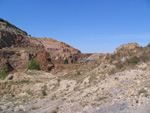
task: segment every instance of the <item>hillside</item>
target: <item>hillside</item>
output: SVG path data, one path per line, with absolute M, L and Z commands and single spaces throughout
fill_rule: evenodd
M 70 63 L 75 63 L 80 62 L 80 60 L 84 59 L 90 56 L 92 54 L 81 54 L 81 51 L 76 49 L 69 45 L 65 43 L 57 41 L 57 40 L 49 38 L 38 38 L 27 35 L 27 33 L 6 21 L 2 19 L 0 19 L 0 65 L 5 64 L 5 65 L 10 72 L 13 71 L 21 71 L 25 69 L 26 69 L 30 59 L 34 58 L 44 51 L 45 51 L 49 54 L 45 57 L 47 57 L 47 62 L 49 58 L 53 64 L 64 64 L 65 62 Z M 44 71 L 47 70 L 46 68 Z M 43 61 L 38 61 L 41 62 Z M 1 66 L 0 69 L 2 68 Z
M 94 113 L 129 113 L 133 112 L 134 113 L 149 113 L 150 109 L 150 75 L 149 77 L 150 69 L 150 63 L 148 59 L 146 62 L 140 61 L 136 63 L 129 62 L 126 66 L 118 69 L 115 62 L 111 64 L 107 58 L 109 55 L 96 62 L 85 63 L 81 64 L 74 64 L 62 65 L 66 68 L 62 69 L 52 70 L 52 72 L 48 73 L 41 71 L 32 71 L 28 70 L 10 75 L 3 80 L 0 80 L 1 101 L 0 104 L 1 110 L 4 112 L 24 112 L 36 113 L 34 112 L 43 113 L 53 112 L 64 113 L 75 113 L 79 112 Z

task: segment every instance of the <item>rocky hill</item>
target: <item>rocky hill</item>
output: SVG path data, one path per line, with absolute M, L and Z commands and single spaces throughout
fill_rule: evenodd
M 124 55 L 128 55 L 129 52 L 136 53 L 136 51 L 140 48 L 142 48 L 136 43 L 130 43 L 128 44 L 124 44 L 118 47 L 114 52 L 114 54 L 118 54 L 119 53 L 123 55 L 124 53 Z
M 37 57 L 39 53 L 44 53 L 43 51 L 47 52 L 48 56 L 46 57 L 45 64 L 51 60 L 51 64 L 55 64 L 72 63 L 80 62 L 80 60 L 84 59 L 90 56 L 92 54 L 81 54 L 81 51 L 76 49 L 65 43 L 57 41 L 57 40 L 49 38 L 38 38 L 27 35 L 27 33 L 6 21 L 2 19 L 0 19 L 0 65 L 5 64 L 5 65 L 9 71 L 15 70 L 16 71 L 20 71 L 24 70 L 27 66 L 29 62 L 30 59 L 35 58 Z M 50 69 L 46 69 L 43 71 L 48 70 Z M 43 61 L 38 61 L 41 62 Z M 1 66 L 0 69 L 2 68 Z

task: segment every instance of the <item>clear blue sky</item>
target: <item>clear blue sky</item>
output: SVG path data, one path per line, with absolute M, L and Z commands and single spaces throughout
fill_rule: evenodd
M 23 30 L 27 31 L 30 35 L 38 37 L 42 37 L 53 38 L 60 41 L 64 42 L 80 50 L 85 53 L 93 53 L 95 52 L 100 53 L 113 52 L 119 45 L 127 43 L 136 42 L 143 46 L 147 45 L 150 41 L 150 0 L 0 0 L 0 17 L 10 22 Z

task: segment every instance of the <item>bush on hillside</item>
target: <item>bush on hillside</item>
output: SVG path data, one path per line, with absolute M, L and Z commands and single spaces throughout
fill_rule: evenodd
M 140 58 L 136 56 L 132 57 L 128 60 L 129 65 L 130 64 L 137 64 L 140 60 Z
M 5 66 L 6 65 L 3 65 L 2 70 L 0 73 L 0 78 L 4 78 L 8 75 L 7 70 Z
M 64 60 L 64 64 L 68 64 L 68 60 Z
M 137 57 L 137 56 L 133 56 L 133 57 L 131 57 L 131 58 L 126 60 L 126 62 L 122 62 L 120 61 L 117 63 L 115 65 L 117 69 L 122 69 L 122 68 L 125 68 L 129 66 L 132 66 L 135 65 L 141 61 L 143 61 L 147 59 L 144 59 L 145 57 Z M 143 58 L 143 59 L 142 59 Z
M 0 22 L 4 22 L 4 19 L 0 18 Z
M 150 58 L 148 56 L 144 55 L 142 56 L 140 56 L 140 60 L 143 62 L 145 62 L 149 60 Z
M 124 65 L 120 60 L 119 62 L 114 65 L 119 69 L 123 68 L 124 66 Z
M 31 59 L 27 69 L 32 70 L 40 70 L 39 62 L 38 62 L 33 59 Z

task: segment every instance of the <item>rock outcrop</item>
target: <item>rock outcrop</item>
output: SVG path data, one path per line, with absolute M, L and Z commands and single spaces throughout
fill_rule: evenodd
M 25 36 L 20 34 L 16 34 L 16 33 L 3 30 L 0 30 L 0 49 L 8 47 L 6 48 L 19 48 L 28 49 L 28 48 L 36 50 L 43 49 L 44 49 L 44 46 L 41 44 L 34 43 L 33 41 L 28 38 L 28 36 Z
M 74 63 L 79 61 L 84 55 L 81 54 L 81 51 L 74 48 L 69 45 L 62 42 L 60 42 L 56 40 L 48 38 L 38 38 L 30 36 L 24 31 L 20 29 L 6 21 L 2 19 L 0 19 L 0 69 L 1 69 L 3 64 L 6 64 L 5 60 L 6 62 L 7 60 L 7 64 L 10 64 L 11 69 L 7 69 L 9 70 L 13 69 L 19 71 L 21 71 L 26 68 L 28 64 L 30 59 L 33 58 L 37 59 L 41 64 L 40 66 L 42 70 L 46 71 L 50 71 L 54 66 L 53 67 L 53 63 L 63 63 L 66 61 L 69 63 Z M 42 59 L 45 62 L 43 63 L 42 64 Z M 41 52 L 41 51 L 45 51 L 46 52 Z M 50 56 L 48 55 L 49 53 L 50 55 Z
M 51 61 L 51 59 L 49 53 L 45 51 L 40 51 L 39 53 L 38 51 L 36 58 L 35 56 L 35 60 L 39 62 L 40 66 L 40 69 L 46 72 L 49 72 L 54 66 L 54 65 Z
M 114 52 L 114 54 L 120 53 L 123 54 L 128 54 L 128 52 L 132 53 L 136 53 L 136 51 L 142 46 L 140 46 L 136 43 L 130 43 L 128 44 L 124 44 L 118 47 Z
M 11 32 L 15 33 L 16 34 L 27 35 L 27 32 L 24 31 L 18 28 L 14 25 L 5 20 L 0 18 L 0 30 Z

